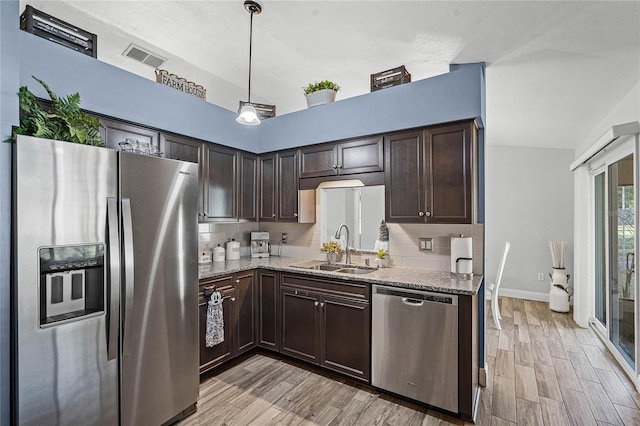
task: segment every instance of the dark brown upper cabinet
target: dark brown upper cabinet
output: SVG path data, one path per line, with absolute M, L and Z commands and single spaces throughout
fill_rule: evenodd
M 472 223 L 474 211 L 474 199 L 473 192 L 475 184 L 474 150 L 476 129 L 472 121 L 430 127 L 423 130 L 410 131 L 384 136 L 385 162 L 386 220 L 390 222 L 403 223 Z
M 186 161 L 202 164 L 202 149 L 203 143 L 199 141 L 186 137 L 164 133 L 160 133 L 160 149 L 164 157 L 177 160 Z
M 238 200 L 238 180 L 237 167 L 238 151 L 211 144 L 204 144 L 204 149 L 206 161 L 204 175 L 206 177 L 205 192 L 204 212 L 206 220 L 215 221 L 230 221 L 237 220 L 238 216 L 237 212 Z
M 122 150 L 120 143 L 129 140 L 135 149 L 135 141 L 160 149 L 159 142 L 159 131 L 151 129 L 141 126 L 127 123 L 120 121 L 102 118 L 100 120 L 104 127 L 99 130 L 107 148 L 111 148 L 117 150 Z
M 258 216 L 258 161 L 257 156 L 249 153 L 241 152 L 238 161 L 239 167 L 238 192 L 239 206 L 238 211 L 240 220 L 251 221 L 256 221 Z
M 259 164 L 259 177 L 260 187 L 259 191 L 258 216 L 258 221 L 279 221 L 298 222 L 298 157 L 297 150 L 293 150 L 260 156 L 258 160 Z
M 329 143 L 300 149 L 301 167 L 300 177 L 302 178 L 357 174 L 373 172 L 379 172 L 384 170 L 384 163 L 383 138 L 380 136 L 349 141 L 338 143 Z

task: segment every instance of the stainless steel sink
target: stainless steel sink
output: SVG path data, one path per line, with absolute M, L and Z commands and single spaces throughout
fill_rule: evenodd
M 335 271 L 336 272 L 341 273 L 358 275 L 361 274 L 366 274 L 370 273 L 374 271 L 374 269 L 363 268 L 357 267 L 348 267 L 346 268 L 342 268 Z
M 358 274 L 368 274 L 376 270 L 373 268 L 359 267 L 355 266 L 339 265 L 332 265 L 325 263 L 308 263 L 304 264 L 300 264 L 290 265 L 293 267 L 307 269 L 326 271 L 355 275 Z
M 341 269 L 343 267 L 333 265 L 323 264 L 319 264 L 321 265 L 316 265 L 308 269 L 313 269 L 327 271 L 336 271 Z

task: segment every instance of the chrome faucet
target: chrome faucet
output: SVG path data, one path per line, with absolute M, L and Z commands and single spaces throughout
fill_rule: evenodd
M 345 244 L 346 258 L 345 263 L 350 265 L 351 261 L 349 246 L 349 230 L 348 226 L 344 223 L 338 227 L 335 236 L 336 239 L 340 239 L 341 235 L 341 232 L 343 228 L 346 230 L 346 246 Z

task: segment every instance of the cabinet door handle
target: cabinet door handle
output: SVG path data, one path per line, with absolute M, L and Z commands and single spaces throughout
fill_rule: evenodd
M 235 282 L 236 283 L 240 283 L 240 279 L 236 279 Z
M 338 169 L 343 169 L 343 165 L 338 165 Z
M 325 302 L 321 303 L 320 302 L 320 307 L 323 308 L 325 304 L 323 303 Z
M 274 213 L 273 212 L 272 217 L 276 217 L 276 214 Z
M 332 168 L 335 170 L 339 167 L 335 164 L 331 166 L 333 167 Z
M 425 215 L 427 217 L 431 217 L 432 216 L 431 212 L 426 212 Z
M 293 215 L 294 217 L 298 217 L 298 213 L 294 213 Z
M 231 297 L 231 301 L 234 302 L 235 302 L 236 298 L 235 300 L 235 297 Z
M 319 302 L 315 301 L 314 304 L 314 306 L 318 306 L 319 304 Z
M 425 215 L 425 213 L 421 211 L 420 210 L 419 215 L 420 217 L 424 217 Z

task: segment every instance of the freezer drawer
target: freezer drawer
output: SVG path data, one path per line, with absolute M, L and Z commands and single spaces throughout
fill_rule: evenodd
M 458 300 L 457 296 L 373 285 L 372 302 L 372 385 L 455 413 L 458 413 Z

